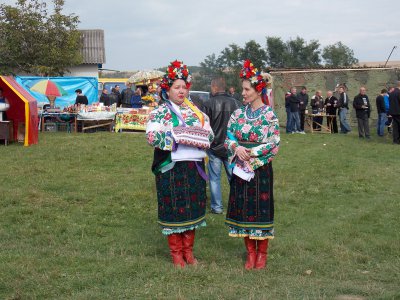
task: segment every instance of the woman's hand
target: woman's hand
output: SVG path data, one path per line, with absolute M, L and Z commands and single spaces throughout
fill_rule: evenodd
M 244 161 L 249 161 L 250 159 L 250 149 L 248 149 L 242 146 L 238 146 L 235 151 L 236 156 L 240 157 L 238 158 Z

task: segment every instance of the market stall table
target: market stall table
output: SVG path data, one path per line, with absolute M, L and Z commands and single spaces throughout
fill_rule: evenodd
M 102 127 L 108 127 L 110 131 L 111 131 L 115 118 L 116 112 L 104 111 L 99 111 L 95 112 L 78 112 L 76 120 L 77 118 L 78 125 L 82 125 L 82 132 L 85 132 L 85 130 Z M 76 131 L 77 127 L 75 127 Z
M 122 130 L 136 130 L 145 131 L 150 111 L 150 109 L 130 109 L 127 111 L 121 111 L 119 110 L 116 116 L 115 121 L 115 132 L 122 132 Z
M 306 124 L 307 124 L 309 128 L 311 133 L 317 132 L 322 133 L 332 133 L 333 129 L 332 126 L 333 122 L 332 122 L 336 115 L 328 115 L 325 113 L 312 114 L 307 113 L 306 115 L 305 113 L 306 120 Z M 322 119 L 322 123 L 324 123 L 323 121 L 324 117 L 326 120 L 326 124 L 328 124 L 331 126 L 326 125 L 326 126 L 317 122 L 314 117 L 321 117 Z M 312 128 L 314 124 L 321 126 L 321 130 L 316 130 Z
M 77 127 L 77 113 L 67 112 L 55 112 L 39 111 L 38 115 L 39 115 L 40 120 L 39 125 L 39 130 L 42 131 L 46 131 L 46 120 L 46 119 L 51 121 L 47 123 L 48 124 L 53 124 L 56 126 L 59 124 L 67 124 L 67 129 L 70 133 L 70 128 L 72 121 L 74 124 L 74 130 L 76 133 Z

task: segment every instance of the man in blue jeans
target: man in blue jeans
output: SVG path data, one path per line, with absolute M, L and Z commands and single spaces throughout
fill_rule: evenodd
M 378 115 L 377 126 L 377 132 L 378 136 L 382 137 L 384 136 L 384 132 L 387 120 L 387 111 L 385 105 L 385 96 L 388 94 L 386 89 L 382 89 L 380 95 L 377 96 L 376 101 L 377 111 Z
M 347 118 L 347 114 L 349 110 L 349 98 L 347 94 L 346 92 L 345 94 L 345 88 L 342 86 L 340 86 L 338 92 L 339 90 L 339 111 L 340 129 L 340 133 L 345 134 L 346 134 L 351 131 L 351 128 L 348 122 Z
M 226 88 L 225 78 L 216 78 L 211 81 L 211 95 L 210 100 L 205 102 L 203 106 L 203 110 L 209 117 L 211 126 L 215 136 L 214 140 L 208 152 L 209 161 L 208 166 L 208 170 L 211 199 L 211 212 L 217 214 L 223 214 L 223 209 L 221 187 L 221 168 L 223 163 L 229 182 L 232 174 L 232 169 L 228 167 L 227 152 L 224 146 L 224 142 L 226 137 L 227 127 L 228 122 L 232 113 L 242 105 L 238 100 L 228 95 L 225 90 Z

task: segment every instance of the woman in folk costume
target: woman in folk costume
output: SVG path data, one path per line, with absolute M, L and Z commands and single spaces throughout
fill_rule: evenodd
M 247 251 L 246 269 L 262 269 L 266 266 L 268 241 L 274 237 L 273 223 L 274 219 L 273 172 L 271 162 L 278 152 L 280 139 L 278 120 L 273 110 L 269 105 L 268 97 L 266 95 L 266 81 L 249 60 L 245 60 L 240 76 L 242 80 L 243 95 L 245 106 L 237 110 L 232 114 L 228 125 L 225 145 L 228 150 L 228 159 L 233 167 L 233 174 L 231 182 L 227 214 L 225 223 L 229 226 L 229 237 L 243 237 Z
M 155 175 L 158 204 L 158 222 L 162 229 L 162 234 L 167 235 L 170 250 L 174 265 L 178 267 L 183 267 L 187 264 L 198 264 L 193 255 L 193 249 L 195 234 L 195 229 L 206 225 L 205 217 L 206 201 L 206 184 L 207 176 L 204 171 L 204 159 L 206 155 L 205 149 L 209 148 L 214 136 L 207 116 L 203 113 L 191 102 L 187 98 L 191 82 L 191 76 L 186 65 L 179 61 L 173 61 L 169 67 L 161 82 L 163 103 L 151 112 L 147 125 L 146 134 L 148 143 L 155 148 L 152 170 Z

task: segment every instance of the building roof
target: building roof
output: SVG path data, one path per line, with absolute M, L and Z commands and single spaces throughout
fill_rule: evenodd
M 363 67 L 381 67 L 385 66 L 385 62 L 386 63 L 386 67 L 400 67 L 400 61 L 393 61 L 389 60 L 387 63 L 384 61 L 365 62 L 360 62 L 356 65 Z
M 81 33 L 81 39 L 82 47 L 81 52 L 83 59 L 83 64 L 102 64 L 106 62 L 105 55 L 104 31 L 100 29 L 94 29 L 92 30 L 79 30 Z

